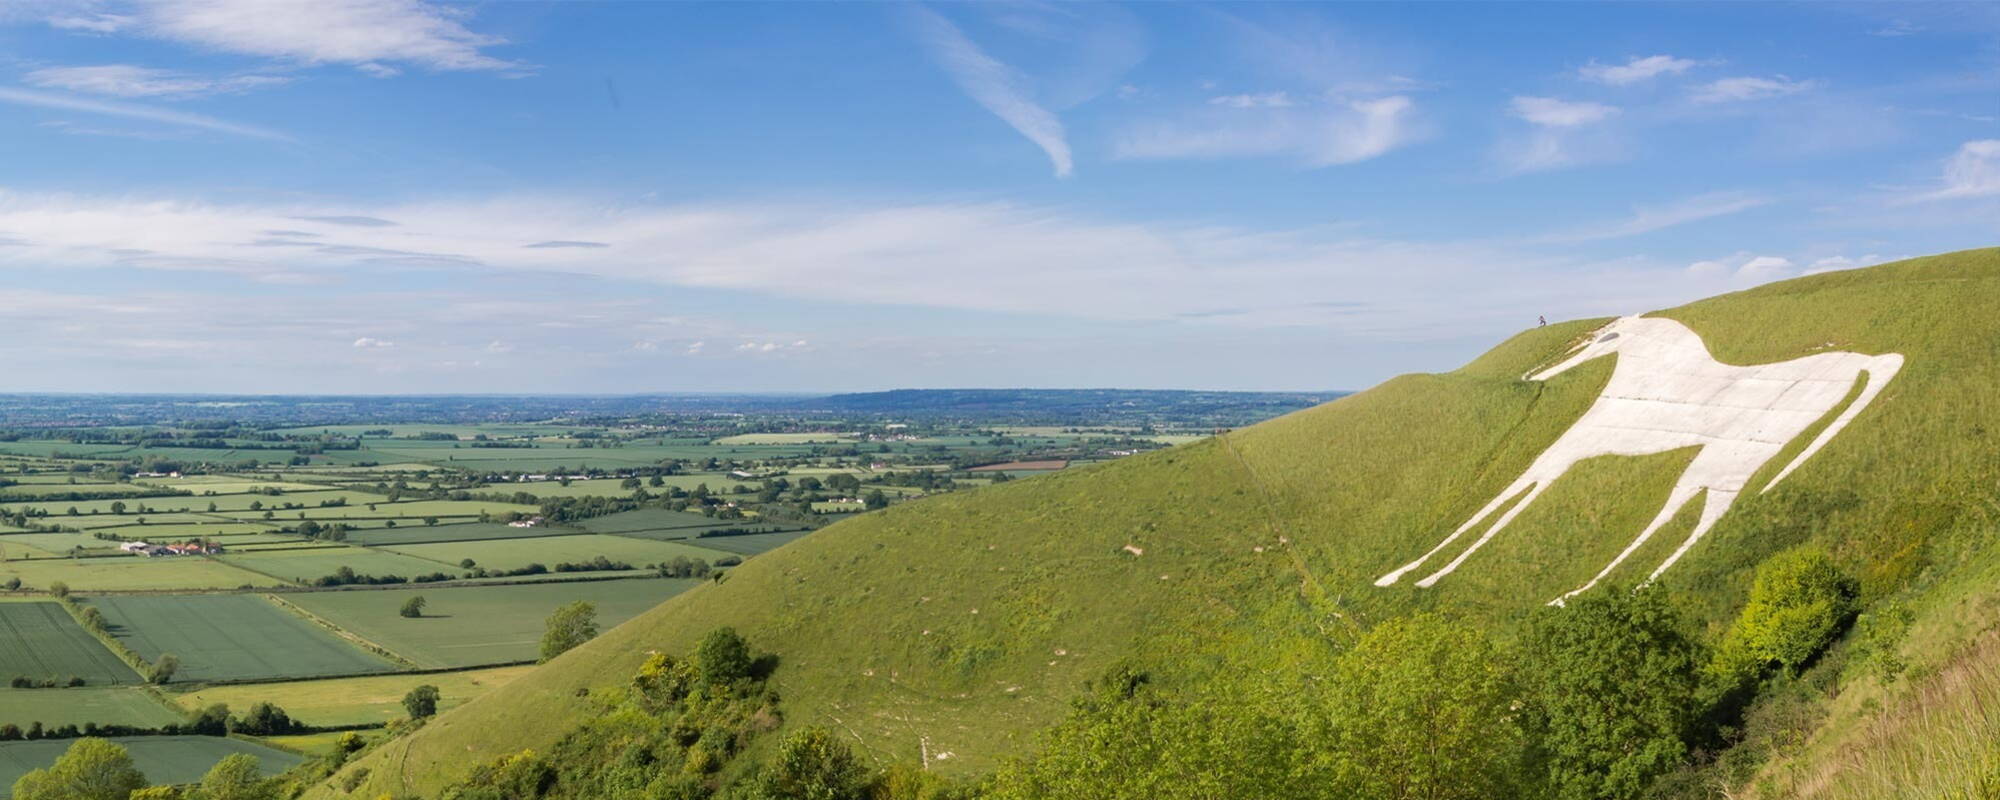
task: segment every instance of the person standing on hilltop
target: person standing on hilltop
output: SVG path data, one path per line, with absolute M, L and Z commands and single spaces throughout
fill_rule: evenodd
M 1538 316 L 1538 327 L 1545 327 L 1547 323 L 1545 316 Z

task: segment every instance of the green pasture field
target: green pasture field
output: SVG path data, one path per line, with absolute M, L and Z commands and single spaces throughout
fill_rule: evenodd
M 12 486 L 0 487 L 0 496 L 30 498 L 54 495 L 62 495 L 72 492 L 107 493 L 117 493 L 125 495 L 141 495 L 159 490 L 155 487 L 151 487 L 133 484 L 109 483 L 81 483 L 75 484 L 54 483 L 50 484 L 23 484 Z M 10 506 L 18 505 L 29 500 L 18 500 L 9 502 Z M 72 501 L 43 501 L 68 503 Z
M 392 431 L 392 436 L 407 436 L 425 433 L 449 433 L 465 439 L 481 434 L 494 438 L 502 438 L 561 434 L 579 430 L 579 426 L 543 424 L 502 424 L 477 425 L 455 424 L 391 424 L 371 425 L 365 424 L 314 426 L 278 430 L 273 432 L 284 434 L 331 434 L 348 437 L 362 436 L 366 431 L 386 429 Z M 376 436 L 366 436 L 363 443 L 372 445 L 386 440 Z M 422 443 L 416 440 L 403 440 Z
M 88 723 L 150 727 L 183 722 L 183 715 L 164 705 L 143 689 L 136 687 L 87 687 L 44 689 L 0 689 L 0 724 L 13 724 L 25 730 L 34 722 L 40 722 L 46 727 L 74 724 L 80 727 Z
M 63 441 L 19 441 L 15 442 L 0 442 L 0 453 L 42 458 L 53 458 L 54 453 L 59 452 L 87 457 L 98 457 L 128 453 L 135 449 L 132 445 L 116 444 L 79 444 Z
M 408 715 L 401 702 L 404 695 L 419 685 L 435 685 L 440 691 L 439 711 L 453 707 L 531 671 L 533 664 L 444 673 L 379 675 L 307 681 L 214 686 L 172 697 L 175 703 L 191 713 L 219 701 L 240 712 L 259 702 L 270 702 L 284 709 L 294 719 L 315 726 L 334 726 L 388 722 Z
M 0 536 L 0 548 L 10 548 L 14 546 L 23 546 L 58 556 L 65 554 L 73 547 L 81 547 L 87 549 L 115 549 L 120 543 L 98 539 L 87 534 L 75 533 L 8 533 Z
M 248 754 L 258 759 L 260 769 L 267 774 L 274 775 L 302 762 L 301 756 L 241 739 L 198 736 L 146 736 L 112 738 L 130 752 L 136 766 L 153 785 L 174 785 L 198 783 L 206 772 L 225 757 L 240 753 Z M 25 773 L 52 765 L 72 744 L 71 740 L 0 741 L 0 787 L 10 787 Z
M 726 446 L 733 445 L 790 445 L 813 444 L 838 444 L 856 441 L 856 435 L 851 433 L 750 433 L 716 438 L 713 444 Z
M 684 556 L 712 561 L 723 554 L 716 551 L 677 543 L 599 534 L 587 534 L 521 539 L 403 545 L 386 549 L 452 564 L 468 558 L 489 569 L 516 569 L 536 562 L 552 568 L 559 562 L 584 562 L 601 555 L 611 560 L 640 565 L 667 561 L 677 556 Z
M 145 519 L 145 525 L 166 524 L 194 524 L 231 521 L 221 517 L 179 512 L 114 515 L 108 514 L 74 516 L 50 516 L 47 521 L 54 521 L 64 526 L 87 530 L 133 526 L 140 525 L 139 519 Z M 62 509 L 51 509 L 53 513 Z
M 811 530 L 703 537 L 689 540 L 689 543 L 700 547 L 747 556 L 758 555 L 789 543 L 812 532 Z
M 234 540 L 238 537 L 247 537 L 270 534 L 276 527 L 260 522 L 226 522 L 168 523 L 154 524 L 149 516 L 145 526 L 133 525 L 97 529 L 123 536 L 127 538 L 152 538 L 175 539 L 213 537 Z
M 741 520 L 723 521 L 697 513 L 679 512 L 663 509 L 640 509 L 581 520 L 574 525 L 594 533 L 610 533 L 678 529 L 697 529 L 742 524 Z
M 298 504 L 305 508 L 314 508 L 324 501 L 343 499 L 350 504 L 382 501 L 382 496 L 363 492 L 322 487 L 314 491 L 290 492 L 276 496 L 252 493 L 91 500 L 87 501 L 25 501 L 0 504 L 0 508 L 12 510 L 28 507 L 49 509 L 52 516 L 67 516 L 67 509 L 74 508 L 83 515 L 113 514 L 112 503 L 119 503 L 125 507 L 125 514 L 137 514 L 141 505 L 151 510 L 146 513 L 183 512 L 205 513 L 212 504 L 219 511 L 248 511 L 253 503 L 260 508 L 280 509 L 286 503 Z
M 318 550 L 347 548 L 349 546 L 336 542 L 304 540 L 297 537 L 276 536 L 271 540 L 265 541 L 237 543 L 233 541 L 223 542 L 227 553 L 256 553 L 260 552 Z
M 531 538 L 577 534 L 581 531 L 544 525 L 519 528 L 500 523 L 473 523 L 430 526 L 402 526 L 392 529 L 375 529 L 349 533 L 346 542 L 375 547 L 429 543 Z
M 482 512 L 495 515 L 511 512 L 530 515 L 540 511 L 536 506 L 507 503 L 472 501 L 439 501 L 423 500 L 392 503 L 378 496 L 373 501 L 355 502 L 340 507 L 311 507 L 296 509 L 265 509 L 276 511 L 275 520 L 364 518 L 381 517 L 416 519 L 428 516 L 478 517 Z M 244 511 L 232 511 L 222 515 L 238 519 L 259 519 L 262 512 Z
M 599 627 L 606 630 L 703 581 L 696 579 L 630 579 L 423 589 L 356 590 L 289 593 L 286 600 L 426 668 L 464 667 L 534 660 L 547 617 L 557 606 L 581 599 L 595 604 Z M 402 618 L 396 612 L 409 597 L 421 595 L 428 601 L 424 618 Z
M 318 578 L 335 573 L 340 567 L 346 566 L 358 573 L 370 575 L 398 575 L 406 577 L 437 572 L 456 575 L 462 572 L 456 565 L 456 558 L 449 564 L 430 561 L 399 553 L 347 546 L 334 548 L 228 553 L 218 556 L 224 561 L 255 572 L 301 583 L 309 583 Z
M 117 637 L 150 662 L 164 653 L 174 653 L 182 663 L 176 681 L 193 681 L 294 678 L 388 672 L 394 665 L 345 641 L 316 624 L 255 594 L 218 595 L 108 596 L 91 598 L 86 602 L 102 610 Z
M 59 603 L 51 602 L 0 603 L 0 680 L 10 680 L 16 676 L 65 679 L 71 676 L 81 677 L 90 685 L 138 682 L 139 676 L 95 637 L 79 625 Z M 0 702 L 0 715 L 5 715 L 6 704 Z
M 104 591 L 229 589 L 244 586 L 278 586 L 279 581 L 204 558 L 187 556 L 150 558 L 138 556 L 0 562 L 0 580 L 18 576 L 26 587 L 45 589 L 59 580 L 79 592 Z
M 311 492 L 339 488 L 325 485 L 228 476 L 190 476 L 179 479 L 160 478 L 156 479 L 136 479 L 155 486 L 191 491 L 197 496 L 242 494 L 264 489 L 278 489 L 285 492 Z

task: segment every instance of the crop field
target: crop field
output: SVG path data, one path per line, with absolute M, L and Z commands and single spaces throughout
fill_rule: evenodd
M 210 522 L 227 522 L 228 520 L 200 514 L 180 512 L 117 515 L 107 514 L 72 517 L 62 516 L 59 521 L 63 526 L 89 530 L 130 527 L 135 531 L 143 518 L 146 525 L 159 524 L 194 524 Z
M 206 772 L 225 757 L 239 753 L 248 754 L 258 759 L 260 769 L 267 774 L 275 774 L 304 761 L 300 756 L 244 740 L 222 737 L 188 736 L 147 736 L 143 737 L 118 737 L 111 740 L 127 748 L 137 767 L 152 784 L 197 784 Z M 24 773 L 53 764 L 73 742 L 66 740 L 0 741 L 0 786 L 11 787 Z
M 71 676 L 81 677 L 90 685 L 136 683 L 140 677 L 92 634 L 76 623 L 69 613 L 56 602 L 0 603 L 0 682 L 17 677 L 66 679 Z
M 381 675 L 308 681 L 215 686 L 174 696 L 174 702 L 190 713 L 218 701 L 240 711 L 260 702 L 271 702 L 286 710 L 293 718 L 317 727 L 388 722 L 408 715 L 400 701 L 406 693 L 420 685 L 434 685 L 440 689 L 440 711 L 456 706 L 486 691 L 505 684 L 535 668 L 531 664 L 446 673 Z
M 691 540 L 690 543 L 704 548 L 747 556 L 757 555 L 787 544 L 812 532 L 808 530 L 703 537 Z
M 346 546 L 331 548 L 291 549 L 262 552 L 244 552 L 226 553 L 218 557 L 231 564 L 276 578 L 307 584 L 321 577 L 333 574 L 343 565 L 361 574 L 412 576 L 437 572 L 459 574 L 455 559 L 449 564 L 430 561 L 394 552 Z
M 856 439 L 855 435 L 850 433 L 756 433 L 722 437 L 713 441 L 717 445 L 793 445 L 822 443 L 829 444 L 850 442 Z
M 680 556 L 713 560 L 722 554 L 715 551 L 682 544 L 600 534 L 577 535 L 471 542 L 450 542 L 394 546 L 389 550 L 453 564 L 467 558 L 490 569 L 516 569 L 536 562 L 551 567 L 561 562 L 580 563 L 601 555 L 611 560 L 640 565 L 662 562 Z
M 547 615 L 564 603 L 582 599 L 596 605 L 599 628 L 607 630 L 704 580 L 643 578 L 605 581 L 582 581 L 425 589 L 360 590 L 292 593 L 286 600 L 426 668 L 466 667 L 535 660 Z M 421 595 L 428 601 L 424 618 L 401 618 L 396 611 L 410 596 Z
M 62 483 L 58 484 L 24 484 L 4 487 L 0 487 L 0 496 L 30 498 L 48 496 L 59 496 L 74 492 L 105 493 L 116 493 L 138 495 L 156 491 L 156 488 L 130 484 L 109 484 L 83 483 L 73 484 Z
M 77 688 L 37 689 L 0 689 L 0 724 L 13 724 L 25 730 L 35 721 L 47 727 L 71 724 L 128 725 L 138 727 L 154 727 L 184 721 L 181 714 L 158 701 L 151 694 L 137 687 L 87 687 Z
M 13 533 L 0 536 L 0 549 L 10 549 L 14 546 L 28 547 L 52 555 L 66 554 L 71 548 L 79 547 L 87 549 L 109 549 L 117 547 L 117 543 L 78 533 Z M 15 555 L 9 552 L 10 558 Z
M 173 653 L 182 661 L 177 681 L 261 679 L 389 672 L 393 665 L 342 640 L 316 624 L 253 594 L 222 595 L 97 597 L 87 601 L 103 611 L 116 636 L 150 662 L 164 653 Z
M 720 521 L 705 515 L 661 509 L 642 509 L 588 519 L 576 523 L 577 527 L 595 533 L 615 533 L 675 529 L 696 529 L 712 527 L 741 525 L 742 521 Z
M 286 492 L 311 492 L 332 488 L 323 485 L 227 476 L 191 476 L 178 479 L 167 478 L 137 479 L 134 483 L 142 483 L 152 486 L 193 492 L 195 496 L 239 494 L 269 489 L 276 489 Z
M 546 526 L 516 527 L 498 523 L 466 523 L 434 526 L 402 526 L 392 529 L 374 529 L 349 534 L 346 541 L 367 546 L 384 546 L 428 543 L 531 538 L 577 534 L 581 531 Z
M 196 557 L 158 557 L 121 556 L 115 557 L 0 562 L 0 580 L 18 576 L 26 587 L 46 590 L 53 582 L 62 582 L 79 592 L 102 591 L 229 589 L 247 585 L 260 587 L 278 585 L 279 581 L 208 559 Z
M 102 529 L 130 538 L 181 538 L 228 537 L 224 543 L 253 540 L 248 538 L 241 539 L 233 538 L 240 536 L 248 537 L 263 534 L 274 529 L 271 525 L 259 522 L 233 522 L 171 523 L 153 524 L 150 520 L 144 527 L 137 526 Z

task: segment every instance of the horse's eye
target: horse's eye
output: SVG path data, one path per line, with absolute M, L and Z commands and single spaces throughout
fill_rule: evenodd
M 1619 337 L 1619 333 L 1614 332 L 1612 333 L 1608 333 L 1600 337 L 1597 341 L 1598 343 L 1602 343 L 1610 341 Z

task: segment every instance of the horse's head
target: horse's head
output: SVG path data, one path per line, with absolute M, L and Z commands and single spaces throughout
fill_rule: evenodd
M 1587 361 L 1616 352 L 1629 342 L 1638 317 L 1621 317 L 1593 332 L 1587 340 L 1560 363 L 1526 377 L 1530 380 L 1546 380 Z

